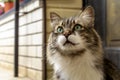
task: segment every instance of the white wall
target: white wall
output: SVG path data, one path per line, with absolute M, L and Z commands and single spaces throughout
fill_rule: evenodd
M 32 0 L 34 1 L 30 2 L 26 5 L 20 9 L 20 12 L 28 12 L 28 14 L 26 14 L 20 13 L 20 17 L 19 36 L 19 72 L 20 76 L 27 77 L 25 76 L 29 77 L 34 80 L 42 80 L 41 76 L 42 74 L 42 40 L 42 36 L 43 18 L 43 11 L 42 2 L 38 0 Z M 12 14 L 0 20 L 0 67 L 4 67 L 5 69 L 13 71 L 14 69 L 14 26 L 14 14 Z

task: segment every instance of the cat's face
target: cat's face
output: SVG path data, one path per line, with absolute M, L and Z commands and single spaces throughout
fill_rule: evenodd
M 86 47 L 91 46 L 89 45 L 97 44 L 96 40 L 97 40 L 95 36 L 97 36 L 94 33 L 93 29 L 94 23 L 94 9 L 90 6 L 89 6 L 78 15 L 73 17 L 67 18 L 61 18 L 58 14 L 54 13 L 51 13 L 50 15 L 51 21 L 51 25 L 53 29 L 53 33 L 52 31 L 50 38 L 52 46 L 54 46 L 57 50 L 61 52 L 61 53 L 68 54 L 72 53 L 73 54 L 78 52 L 85 51 Z

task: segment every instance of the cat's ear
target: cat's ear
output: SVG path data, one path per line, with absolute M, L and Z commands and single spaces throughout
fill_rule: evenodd
M 61 18 L 57 13 L 53 12 L 50 13 L 50 18 L 52 26 L 53 26 L 59 22 Z
M 81 12 L 81 17 L 82 19 L 85 23 L 86 24 L 93 27 L 94 25 L 94 21 L 95 17 L 94 19 L 95 15 L 94 10 L 92 6 L 89 6 L 84 9 L 86 10 L 83 10 L 82 14 Z

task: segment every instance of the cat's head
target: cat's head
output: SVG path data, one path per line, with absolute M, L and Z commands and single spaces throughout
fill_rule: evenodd
M 59 51 L 64 54 L 69 54 L 73 53 L 71 54 L 82 52 L 86 50 L 86 48 L 93 46 L 97 46 L 98 44 L 98 37 L 95 31 L 94 30 L 94 11 L 93 7 L 89 6 L 83 10 L 79 15 L 68 18 L 63 18 L 59 15 L 57 13 L 53 13 L 55 12 L 50 13 L 51 25 L 53 30 L 50 37 L 51 43 L 53 47 L 54 47 Z

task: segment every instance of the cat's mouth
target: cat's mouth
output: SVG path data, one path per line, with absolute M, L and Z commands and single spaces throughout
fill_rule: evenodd
M 77 44 L 72 42 L 68 40 L 62 45 L 66 46 L 64 45 L 77 45 Z

